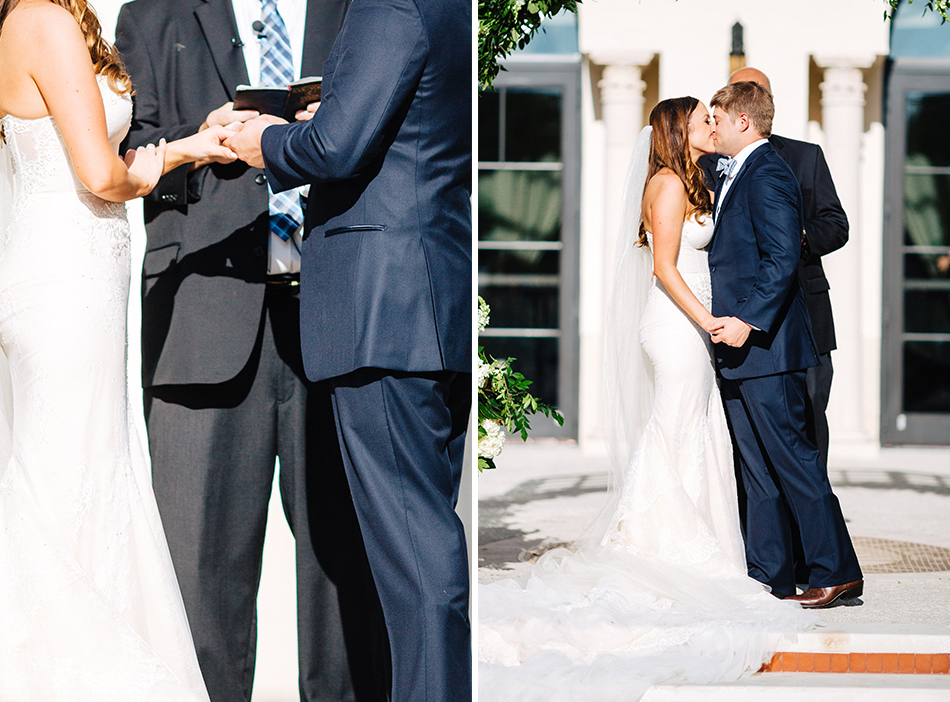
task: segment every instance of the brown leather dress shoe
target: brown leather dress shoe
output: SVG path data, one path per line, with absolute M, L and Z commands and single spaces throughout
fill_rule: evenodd
M 826 608 L 841 604 L 843 600 L 851 600 L 860 597 L 863 593 L 863 579 L 846 584 L 824 588 L 810 588 L 801 594 L 787 597 L 787 600 L 799 602 L 803 608 Z

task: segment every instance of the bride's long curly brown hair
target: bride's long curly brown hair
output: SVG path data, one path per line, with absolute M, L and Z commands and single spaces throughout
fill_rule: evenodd
M 132 94 L 132 81 L 122 62 L 116 48 L 101 36 L 101 26 L 95 11 L 86 0 L 49 0 L 70 11 L 78 23 L 83 34 L 97 75 L 101 74 L 105 76 L 112 90 L 119 94 Z M 0 7 L 0 33 L 8 15 L 17 5 L 20 0 L 2 0 Z
M 652 110 L 650 116 L 650 124 L 653 129 L 646 183 L 664 167 L 673 170 L 679 177 L 686 188 L 689 204 L 686 215 L 687 219 L 695 214 L 708 215 L 712 214 L 712 202 L 704 180 L 703 171 L 691 160 L 688 139 L 690 130 L 689 119 L 699 103 L 698 99 L 688 96 L 661 101 Z M 641 217 L 637 246 L 648 246 L 645 226 Z

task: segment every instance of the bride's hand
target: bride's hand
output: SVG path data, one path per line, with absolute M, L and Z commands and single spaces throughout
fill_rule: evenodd
M 158 146 L 151 144 L 129 151 L 125 154 L 124 161 L 131 175 L 144 182 L 140 185 L 139 195 L 145 195 L 154 188 L 163 173 L 163 169 L 167 147 L 165 140 L 160 139 Z
M 236 160 L 237 155 L 222 143 L 235 133 L 229 129 L 219 125 L 213 125 L 191 136 L 171 142 L 168 146 L 165 171 L 170 171 L 184 163 L 193 162 L 193 168 L 212 163 L 230 163 Z
M 704 326 L 705 331 L 712 335 L 715 335 L 723 329 L 725 325 L 725 318 L 710 317 L 709 321 Z
M 720 320 L 724 323 L 719 330 L 712 334 L 712 341 L 715 343 L 724 343 L 733 347 L 738 348 L 744 345 L 748 338 L 752 328 L 749 324 L 735 317 L 725 317 Z

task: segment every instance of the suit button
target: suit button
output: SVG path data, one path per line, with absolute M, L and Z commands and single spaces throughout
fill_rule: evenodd
M 262 247 L 258 246 L 257 246 L 252 249 L 252 254 L 256 257 L 260 257 L 264 255 L 264 251 Z
M 257 175 L 256 175 L 254 180 L 256 184 L 261 185 L 265 184 L 267 179 L 266 180 L 266 175 L 262 173 L 261 173 Z
M 175 194 L 165 194 L 161 196 L 161 200 L 167 202 L 176 202 L 177 200 L 177 195 Z
M 710 269 L 712 271 L 716 271 L 715 266 L 711 266 Z

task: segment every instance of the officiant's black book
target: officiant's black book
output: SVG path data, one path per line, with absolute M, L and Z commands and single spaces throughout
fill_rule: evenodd
M 254 87 L 243 85 L 236 87 L 233 108 L 235 110 L 255 110 L 261 113 L 281 117 L 289 122 L 295 121 L 295 114 L 299 111 L 304 110 L 308 104 L 321 101 L 322 77 L 307 77 L 290 83 L 287 88 L 271 87 Z

